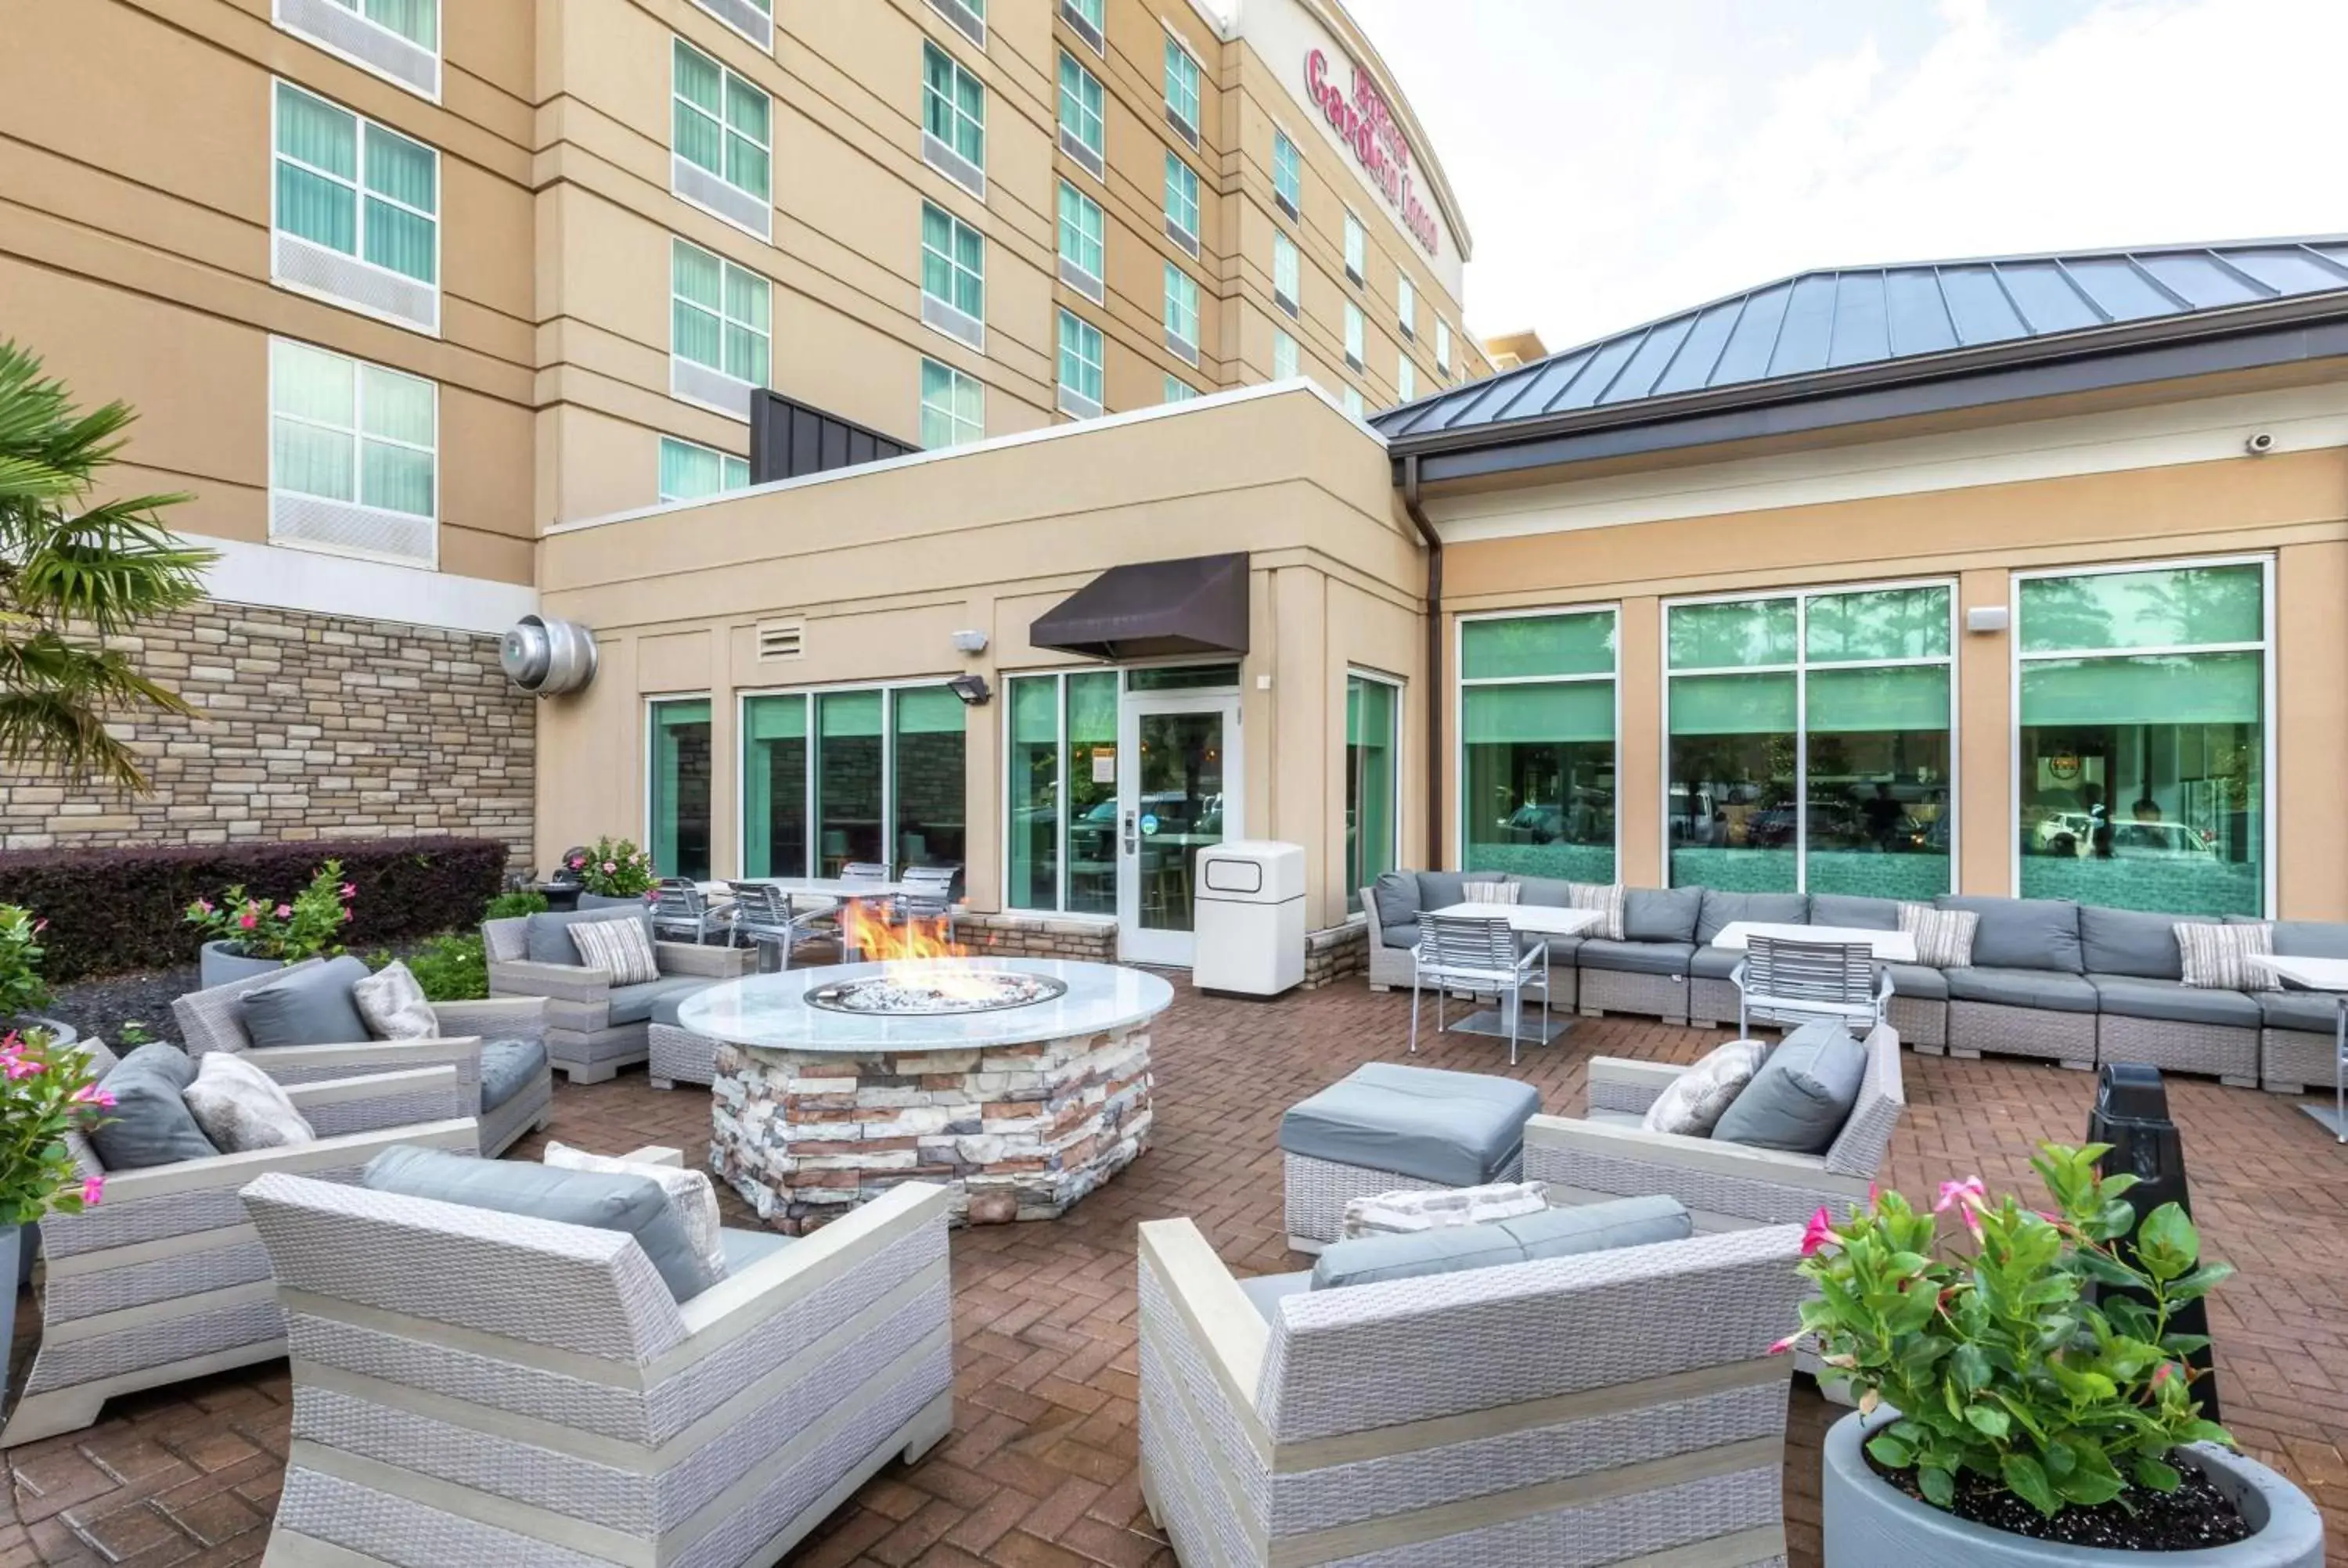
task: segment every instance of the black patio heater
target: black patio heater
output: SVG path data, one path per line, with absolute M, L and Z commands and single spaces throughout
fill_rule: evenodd
M 2124 1199 L 2136 1212 L 2137 1222 L 2165 1203 L 2175 1202 L 2190 1216 L 2190 1199 L 2180 1133 L 2169 1112 L 2163 1081 L 2156 1067 L 2132 1063 L 2107 1063 L 2101 1068 L 2096 1097 L 2087 1127 L 2087 1142 L 2112 1145 L 2097 1165 L 2106 1177 L 2127 1173 L 2140 1179 Z M 2188 1358 L 2202 1373 L 2192 1385 L 2207 1419 L 2221 1419 L 2210 1351 L 2206 1348 Z M 2207 1302 L 2199 1299 L 2177 1308 L 2169 1320 L 2172 1332 L 2199 1336 L 2208 1335 Z M 2108 1292 L 2143 1297 L 2143 1293 L 2091 1286 L 2091 1299 L 2100 1299 Z M 2132 1252 L 2135 1226 L 2120 1245 Z

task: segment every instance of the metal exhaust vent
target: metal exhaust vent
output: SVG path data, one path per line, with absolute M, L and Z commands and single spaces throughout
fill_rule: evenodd
M 564 620 L 549 620 L 534 614 L 523 617 L 502 639 L 499 651 L 500 667 L 518 688 L 541 697 L 551 697 L 582 690 L 591 682 L 597 670 L 597 645 L 592 630 L 581 624 Z

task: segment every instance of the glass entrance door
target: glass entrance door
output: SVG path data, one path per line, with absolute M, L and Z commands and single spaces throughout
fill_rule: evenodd
M 1242 835 L 1239 701 L 1236 695 L 1208 697 L 1171 692 L 1127 695 L 1121 714 L 1118 777 L 1118 901 L 1121 957 L 1129 961 L 1187 967 L 1192 961 L 1196 858 L 1200 848 Z

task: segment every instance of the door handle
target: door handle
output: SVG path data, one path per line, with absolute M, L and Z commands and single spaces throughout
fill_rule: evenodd
M 1138 852 L 1137 813 L 1129 810 L 1123 814 L 1123 846 L 1126 854 L 1130 855 Z

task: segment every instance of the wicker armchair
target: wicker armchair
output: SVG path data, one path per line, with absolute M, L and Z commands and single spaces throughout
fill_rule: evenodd
M 52 1214 L 38 1221 L 45 1264 L 41 1286 L 41 1340 L 19 1399 L 0 1432 L 1 1449 L 90 1427 L 108 1399 L 285 1355 L 285 1332 L 265 1255 L 238 1203 L 238 1191 L 264 1172 L 295 1173 L 323 1184 L 352 1180 L 373 1155 L 397 1143 L 419 1143 L 472 1154 L 479 1137 L 452 1067 L 445 1064 L 288 1085 L 286 1092 L 320 1135 L 311 1143 L 109 1173 L 101 1204 L 77 1214 Z M 84 1175 L 104 1169 L 77 1132 L 68 1143 Z M 113 1065 L 112 1053 L 92 1043 L 101 1069 Z M 253 1058 L 269 1071 L 269 1054 Z
M 492 1158 L 530 1132 L 547 1126 L 552 1093 L 551 1068 L 538 1068 L 491 1108 L 483 1107 L 483 1044 L 489 1040 L 547 1043 L 546 1008 L 542 1002 L 520 999 L 434 1003 L 434 1014 L 445 1036 L 427 1040 L 364 1040 L 342 1044 L 270 1048 L 254 1056 L 278 1081 L 292 1084 L 446 1064 L 455 1071 L 466 1114 L 479 1122 L 479 1153 Z M 243 1023 L 241 999 L 290 971 L 281 970 L 180 997 L 172 1005 L 184 1048 L 191 1058 L 217 1050 L 242 1053 L 254 1050 Z M 321 962 L 313 958 L 289 968 L 297 971 Z
M 1552 1204 L 1576 1204 L 1659 1193 L 1676 1197 L 1694 1214 L 1701 1229 L 1718 1230 L 1801 1222 L 1823 1204 L 1838 1221 L 1866 1201 L 1869 1185 L 1879 1173 L 1904 1104 L 1898 1033 L 1887 1025 L 1878 1025 L 1865 1040 L 1869 1061 L 1858 1100 L 1837 1141 L 1824 1155 L 1800 1154 L 1645 1131 L 1639 1123 L 1648 1107 L 1684 1069 L 1668 1064 L 1593 1057 L 1588 1067 L 1590 1116 L 1583 1121 L 1536 1114 L 1526 1125 L 1523 1177 L 1548 1183 Z
M 483 927 L 492 998 L 536 997 L 546 999 L 546 1043 L 551 1062 L 574 1083 L 606 1081 L 624 1067 L 648 1061 L 650 1007 L 624 1021 L 613 1022 L 614 988 L 608 973 L 579 965 L 538 963 L 527 960 L 526 917 L 486 921 Z M 753 951 L 712 945 L 660 941 L 653 945 L 663 980 L 697 978 L 711 980 L 736 979 L 752 972 L 756 958 Z
M 1241 1564 L 1326 1563 L 1701 1563 L 1710 1568 L 1784 1563 L 1782 1449 L 1790 1365 L 1766 1349 L 1797 1320 L 1799 1229 L 1779 1227 L 1294 1295 L 1262 1306 L 1224 1267 L 1190 1220 L 1140 1225 L 1140 1440 L 1144 1501 L 1184 1563 Z
M 772 1564 L 861 1484 L 901 1454 L 916 1459 L 951 1427 L 952 1352 L 945 1189 L 906 1183 L 804 1240 L 727 1231 L 730 1276 L 680 1307 L 632 1236 L 277 1174 L 250 1184 L 243 1195 L 287 1303 L 295 1389 L 292 1450 L 268 1549 L 270 1562 L 483 1564 Z

